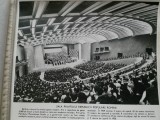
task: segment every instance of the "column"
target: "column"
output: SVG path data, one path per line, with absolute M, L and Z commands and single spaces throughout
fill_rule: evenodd
M 85 44 L 81 44 L 81 58 L 85 60 L 90 61 L 91 59 L 91 43 L 83 43 Z
M 29 44 L 25 45 L 24 49 L 25 47 L 26 58 L 28 62 L 28 66 L 27 64 L 28 68 L 28 71 L 29 73 L 33 71 L 31 70 L 33 70 L 35 66 L 34 57 L 34 47 L 31 45 L 30 46 Z
M 34 58 L 35 64 L 35 68 L 44 68 L 45 63 L 44 62 L 43 49 L 42 45 L 37 45 L 39 46 L 35 46 L 34 49 Z
M 81 53 L 82 48 L 82 44 L 79 43 L 78 45 L 79 51 L 79 57 L 78 55 L 80 61 L 82 58 L 82 51 Z

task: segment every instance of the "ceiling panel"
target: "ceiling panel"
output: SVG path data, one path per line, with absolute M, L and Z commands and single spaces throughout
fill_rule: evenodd
M 44 19 L 42 18 L 38 20 L 37 25 L 46 24 L 47 24 L 48 19 Z
M 31 34 L 30 28 L 28 29 L 23 29 L 23 33 L 26 34 Z
M 97 1 L 85 1 L 83 2 L 71 11 L 71 13 L 78 13 L 82 12 L 82 11 L 95 3 Z
M 93 12 L 98 13 L 102 11 L 105 10 L 105 9 L 117 4 L 121 2 L 115 1 L 113 2 L 112 2 L 98 9 L 92 12 L 95 13 Z
M 28 16 L 32 15 L 33 8 L 34 4 L 33 0 L 32 2 L 20 2 L 20 16 Z
M 156 33 L 157 11 L 158 3 L 136 2 L 131 2 L 123 1 L 125 2 L 117 1 L 110 2 L 104 1 L 85 1 L 80 1 L 57 1 L 43 2 L 39 1 L 35 2 L 20 2 L 20 15 L 18 37 L 19 40 L 27 41 L 32 38 L 36 45 L 43 39 L 49 43 L 67 43 L 88 42 L 84 40 L 82 42 L 82 37 L 92 36 L 87 41 L 91 41 L 90 39 L 96 38 L 95 34 L 101 35 L 107 39 L 105 40 L 111 40 L 117 38 L 121 38 L 129 36 L 133 36 L 139 35 Z M 33 11 L 34 8 L 34 13 Z
M 50 1 L 45 11 L 44 10 L 44 14 L 49 14 L 58 13 L 63 7 L 64 6 L 69 2 L 67 1 Z
M 19 23 L 19 27 L 23 27 L 30 26 L 30 20 L 20 20 Z
M 35 32 L 42 32 L 43 28 L 44 27 L 36 27 Z

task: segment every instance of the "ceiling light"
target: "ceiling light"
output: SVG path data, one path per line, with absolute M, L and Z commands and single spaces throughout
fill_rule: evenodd
M 35 27 L 37 22 L 37 20 L 32 20 L 32 27 Z
M 77 23 L 81 21 L 87 17 L 81 17 L 79 18 L 75 21 Z
M 66 23 L 74 17 L 69 17 L 65 18 L 62 22 L 62 24 L 65 24 Z
M 35 33 L 35 28 L 33 28 L 31 29 L 33 36 Z
M 48 25 L 52 25 L 56 18 L 52 18 L 48 20 Z
M 46 26 L 44 27 L 43 28 L 43 32 L 47 32 L 46 31 L 48 27 Z
M 67 29 L 68 28 L 70 24 L 68 24 L 64 26 L 63 30 Z
M 54 27 L 54 31 L 56 31 L 58 29 L 59 25 L 55 25 Z

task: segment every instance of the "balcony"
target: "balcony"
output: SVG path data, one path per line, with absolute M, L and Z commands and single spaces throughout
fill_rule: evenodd
M 16 67 L 18 67 L 22 66 L 27 65 L 28 62 L 26 61 L 19 61 L 16 63 Z
M 111 51 L 108 50 L 106 51 L 96 51 L 92 53 L 94 54 L 100 54 L 109 53 Z

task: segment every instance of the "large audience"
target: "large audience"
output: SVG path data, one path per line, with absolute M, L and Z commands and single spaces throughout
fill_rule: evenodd
M 29 102 L 62 103 L 81 103 L 104 104 L 159 104 L 158 101 L 157 78 L 156 64 L 157 64 L 155 59 L 152 63 L 144 67 L 135 69 L 131 74 L 124 75 L 116 74 L 112 76 L 108 73 L 107 75 L 103 76 L 94 77 L 90 78 L 89 82 L 87 83 L 82 82 L 84 81 L 80 81 L 74 82 L 76 81 L 72 80 L 68 82 L 56 82 L 52 83 L 46 82 L 40 79 L 40 74 L 39 72 L 35 72 L 30 74 L 26 76 L 23 76 L 19 78 L 15 81 L 14 92 L 14 101 L 17 102 Z M 70 69 L 73 73 L 72 72 L 73 76 L 78 74 Z M 69 72 L 68 77 L 72 76 L 71 73 Z M 68 67 L 65 72 L 70 71 Z M 63 77 L 63 73 L 62 72 L 61 77 Z M 112 70 L 112 67 L 109 69 Z
M 66 81 L 74 79 L 74 76 L 76 76 L 80 74 L 80 71 L 72 68 L 61 68 L 63 69 L 58 69 L 54 70 L 46 71 L 44 75 L 44 79 L 51 82 L 66 82 Z
M 98 68 L 103 66 L 105 63 L 103 62 L 92 61 L 88 61 L 88 62 L 83 63 L 79 65 L 75 66 L 75 68 L 80 69 L 86 71 L 90 71 Z
M 47 71 L 45 73 L 44 78 L 46 81 L 55 82 L 59 81 L 60 82 L 67 82 L 74 79 L 75 81 L 75 77 L 77 77 L 81 79 L 84 79 L 95 76 L 100 74 L 109 72 L 114 70 L 119 69 L 127 65 L 123 64 L 120 63 L 118 65 L 117 63 L 115 64 L 110 63 L 106 64 L 102 62 L 89 61 L 89 62 L 81 64 L 82 65 L 77 66 L 74 68 L 66 68 L 58 69 Z M 81 67 L 84 66 L 84 68 Z
M 121 57 L 113 57 L 101 59 L 99 60 L 103 61 L 107 61 L 120 59 L 131 58 L 139 57 L 143 57 L 145 59 L 149 56 L 145 53 L 143 53 L 137 52 L 137 53 L 130 55 L 124 55 Z
M 85 79 L 86 78 L 95 76 L 100 74 L 109 72 L 114 70 L 119 69 L 127 65 L 120 63 L 113 64 L 111 63 L 107 63 L 109 64 L 106 64 L 101 67 L 97 69 L 91 70 L 87 72 L 84 72 L 82 71 L 79 76 L 81 79 Z

